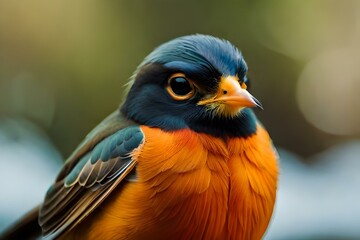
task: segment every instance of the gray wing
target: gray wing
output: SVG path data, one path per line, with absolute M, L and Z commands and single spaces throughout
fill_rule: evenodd
M 144 140 L 144 136 L 139 126 L 135 125 L 124 124 L 122 119 L 115 114 L 111 116 L 91 132 L 87 138 L 67 161 L 55 182 L 50 188 L 47 193 L 43 204 L 40 209 L 39 218 L 39 223 L 42 228 L 44 239 L 53 239 L 58 237 L 73 228 L 94 210 L 123 179 L 129 174 L 136 164 L 133 154 L 134 150 L 140 148 Z

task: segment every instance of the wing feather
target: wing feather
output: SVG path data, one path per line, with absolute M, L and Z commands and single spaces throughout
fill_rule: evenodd
M 144 136 L 139 126 L 128 124 L 124 124 L 120 117 L 114 113 L 111 117 L 105 120 L 105 124 L 100 124 L 100 127 L 96 128 L 100 133 L 92 132 L 69 159 L 66 163 L 53 185 L 48 191 L 43 204 L 40 209 L 39 218 L 39 223 L 42 228 L 44 239 L 53 239 L 58 237 L 65 233 L 74 227 L 93 211 L 108 195 L 134 168 L 136 164 L 136 160 L 133 156 L 134 151 L 140 149 L 144 140 Z

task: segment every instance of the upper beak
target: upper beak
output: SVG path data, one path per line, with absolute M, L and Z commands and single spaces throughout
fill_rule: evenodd
M 246 90 L 246 85 L 242 88 L 237 79 L 237 77 L 231 76 L 226 77 L 222 77 L 219 85 L 217 93 L 213 97 L 199 101 L 198 105 L 204 105 L 212 103 L 224 103 L 229 107 L 234 110 L 240 109 L 246 107 L 258 107 L 262 109 L 261 103 Z

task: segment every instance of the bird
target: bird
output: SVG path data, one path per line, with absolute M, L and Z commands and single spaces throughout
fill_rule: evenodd
M 208 35 L 194 34 L 179 37 L 164 43 L 153 50 L 138 66 L 126 86 L 125 97 L 119 108 L 104 120 L 87 135 L 84 140 L 67 160 L 46 195 L 42 204 L 28 215 L 24 224 L 18 224 L 13 234 L 22 230 L 22 239 L 26 239 L 25 231 L 38 224 L 43 239 L 125 239 L 129 240 L 154 239 L 261 239 L 270 222 L 276 198 L 278 171 L 278 156 L 269 134 L 254 114 L 253 108 L 262 108 L 261 104 L 249 91 L 248 67 L 241 52 L 229 41 Z

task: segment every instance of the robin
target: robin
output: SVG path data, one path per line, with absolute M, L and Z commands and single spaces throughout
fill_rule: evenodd
M 247 66 L 241 53 L 230 42 L 211 36 L 198 34 L 177 38 L 161 45 L 146 57 L 129 81 L 125 100 L 118 109 L 93 130 L 68 159 L 48 192 L 40 208 L 29 214 L 23 224 L 18 224 L 12 234 L 21 233 L 22 238 L 26 238 L 28 226 L 39 224 L 44 239 L 239 239 L 261 239 L 269 223 L 273 210 L 276 194 L 278 170 L 277 155 L 267 132 L 254 115 L 250 107 L 261 107 L 260 103 L 248 91 Z M 11 234 L 4 237 L 16 236 Z

